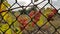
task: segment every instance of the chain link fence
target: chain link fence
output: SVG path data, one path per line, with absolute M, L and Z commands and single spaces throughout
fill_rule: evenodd
M 31 3 L 26 6 L 24 6 L 23 4 L 21 5 L 19 4 L 17 0 L 15 0 L 15 3 L 13 3 L 13 5 L 10 6 L 7 0 L 0 0 L 1 2 L 0 2 L 0 34 L 60 34 L 60 14 L 58 12 L 60 9 L 57 9 L 54 7 L 53 4 L 51 4 L 51 0 L 47 0 L 48 1 L 44 6 L 42 5 L 42 6 L 40 4 L 43 4 L 46 0 L 44 0 L 40 2 L 37 4 L 34 3 L 33 0 L 31 0 Z M 17 7 L 14 6 L 16 3 L 18 5 Z M 41 6 L 42 8 L 38 7 L 38 6 Z M 46 7 L 48 5 L 49 7 Z M 15 8 L 12 8 L 14 6 Z M 14 10 L 17 9 L 17 10 Z M 35 2 L 36 2 L 36 1 Z M 23 3 L 23 2 L 22 2 Z M 19 7 L 18 6 L 19 6 Z

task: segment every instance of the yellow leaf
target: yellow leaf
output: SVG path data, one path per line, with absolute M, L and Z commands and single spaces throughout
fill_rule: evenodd
M 9 28 L 9 25 L 7 24 L 2 24 L 2 26 L 0 28 L 3 32 Z

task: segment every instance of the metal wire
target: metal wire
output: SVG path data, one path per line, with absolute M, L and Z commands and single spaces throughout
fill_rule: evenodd
M 29 5 L 26 6 L 22 6 L 17 2 L 17 0 L 15 0 L 15 3 L 12 6 L 10 6 L 10 8 L 9 8 L 5 5 L 5 3 L 2 4 L 7 8 L 6 10 L 2 10 L 2 11 L 0 11 L 0 15 L 2 17 L 2 19 L 0 22 L 3 20 L 4 20 L 4 22 L 6 22 L 8 24 L 9 28 L 6 30 L 5 31 L 2 31 L 2 29 L 1 29 L 2 27 L 0 26 L 0 31 L 1 31 L 0 34 L 1 34 L 1 32 L 4 34 L 10 29 L 13 30 L 15 33 L 18 34 L 22 32 L 24 33 L 24 30 L 27 31 L 28 34 L 38 34 L 39 31 L 39 34 L 42 33 L 42 34 L 45 34 L 45 31 L 42 28 L 48 23 L 54 28 L 54 32 L 51 33 L 48 32 L 46 34 L 55 34 L 57 32 L 58 34 L 60 34 L 60 32 L 57 30 L 60 29 L 60 26 L 56 28 L 55 26 L 50 22 L 51 20 L 48 21 L 48 18 L 41 12 L 41 15 L 43 15 L 47 19 L 47 22 L 44 23 L 41 27 L 40 26 L 38 26 L 38 24 L 36 22 L 33 21 L 34 18 L 37 15 L 34 15 L 34 17 L 32 18 L 29 15 L 25 13 L 25 11 L 27 7 L 30 7 L 33 6 L 33 7 L 36 7 L 38 10 L 42 10 L 47 4 L 50 4 L 52 7 L 57 10 L 57 12 L 60 10 L 60 8 L 58 10 L 50 3 L 50 0 L 48 0 L 48 3 L 47 3 L 40 9 L 37 6 L 47 0 L 43 0 L 43 1 L 37 4 L 35 4 L 33 3 L 33 0 L 31 0 L 31 3 L 29 4 Z M 22 30 L 17 33 L 11 26 L 14 26 L 14 24 L 15 22 L 18 21 L 19 16 L 21 16 L 22 14 L 19 14 L 18 17 L 15 16 L 14 13 L 12 13 L 12 10 L 14 10 L 14 9 L 22 8 L 23 10 L 22 12 L 23 12 L 23 14 L 27 15 L 28 17 L 30 17 L 31 20 L 24 27 L 22 23 L 20 23 L 22 25 L 22 28 L 23 30 Z M 11 13 L 16 19 L 11 24 L 8 24 L 8 22 L 4 19 L 5 15 L 7 15 L 8 13 Z M 36 30 L 33 30 L 32 32 L 29 32 L 29 30 L 26 29 L 26 28 L 30 24 L 30 22 L 34 22 L 34 23 L 37 26 L 37 31 Z M 16 4 L 18 4 L 19 5 L 19 7 L 13 8 L 12 7 Z M 1 15 L 1 13 L 3 13 L 6 12 L 6 14 L 4 14 L 4 16 Z M 57 14 L 60 16 L 60 14 L 57 13 L 53 17 Z M 33 5 L 30 5 L 30 4 L 33 4 Z M 48 31 L 47 29 L 46 31 Z M 34 31 L 36 31 L 35 33 Z M 1 8 L 1 6 L 0 7 Z M 19 12 L 20 13 L 20 11 Z M 15 28 L 15 29 L 17 29 Z M 0 3 L 1 4 L 1 3 Z M 25 8 L 24 8 L 25 7 Z M 7 11 L 7 12 L 6 12 Z M 1 19 L 1 18 L 0 19 Z M 0 24 L 1 25 L 1 24 Z M 40 32 L 41 31 L 41 32 Z

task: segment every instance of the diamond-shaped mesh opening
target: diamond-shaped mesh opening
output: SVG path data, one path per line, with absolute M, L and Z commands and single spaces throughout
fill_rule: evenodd
M 59 18 L 60 15 L 56 14 L 53 18 L 53 22 L 52 20 L 51 22 L 56 28 L 60 26 L 60 16 Z
M 19 16 L 18 19 L 19 22 L 22 23 L 23 27 L 24 26 L 29 22 L 31 21 L 29 20 L 31 20 L 29 16 L 25 14 L 23 14 Z
M 51 3 L 56 9 L 59 9 L 60 7 L 58 6 L 60 6 L 59 2 L 60 4 L 60 0 L 51 0 L 50 4 Z
M 15 21 L 13 25 L 12 23 L 11 29 L 12 29 L 17 33 L 21 32 L 23 30 L 23 26 L 20 22 L 16 21 L 16 23 Z
M 2 24 L 0 28 L 0 31 L 1 29 L 4 33 L 7 29 L 8 31 L 9 25 L 8 24 Z
M 46 0 L 44 2 L 37 4 L 38 8 L 41 9 L 42 7 L 48 3 L 48 1 Z
M 29 30 L 27 31 L 31 33 L 31 34 L 37 31 L 38 30 L 38 26 L 35 24 L 34 23 L 32 20 L 25 28 L 27 30 Z
M 47 21 L 47 20 L 42 14 L 36 24 L 40 27 L 44 25 Z
M 16 19 L 14 15 L 11 15 L 13 14 L 9 12 L 5 14 L 3 18 L 9 25 L 13 23 Z
M 11 7 L 12 8 L 10 9 L 15 8 L 20 6 L 16 3 L 14 3 L 15 4 Z
M 21 30 L 20 27 L 17 27 L 11 26 L 11 28 L 14 32 L 18 34 Z
M 52 14 L 53 15 L 57 13 L 57 10 L 49 4 L 45 4 L 47 5 L 42 8 L 40 9 L 42 9 L 42 13 L 47 17 L 49 16 L 47 15 L 51 16 L 48 14 Z
M 48 34 L 52 34 L 55 30 L 55 29 L 48 21 L 41 29 L 45 30 L 45 32 L 46 30 Z
M 30 4 L 31 2 L 31 0 L 26 0 L 28 1 L 24 0 L 17 0 L 17 3 L 22 6 L 26 6 Z
M 7 0 L 11 7 L 16 1 L 14 0 Z

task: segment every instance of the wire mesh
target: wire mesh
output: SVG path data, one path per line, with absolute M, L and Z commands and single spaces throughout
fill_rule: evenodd
M 40 2 L 37 4 L 34 3 L 33 0 L 31 0 L 31 3 L 29 5 L 25 6 L 24 5 L 20 5 L 17 0 L 15 0 L 15 3 L 14 3 L 9 7 L 9 4 L 7 5 L 7 3 L 4 2 L 9 2 L 7 0 L 1 0 L 1 2 L 0 2 L 0 34 L 60 34 L 60 14 L 58 12 L 60 9 L 57 9 L 50 3 L 50 0 L 47 0 L 48 2 L 42 8 L 38 7 L 39 5 L 46 1 L 46 0 L 44 0 Z M 52 6 L 50 8 L 49 7 L 47 9 L 45 8 L 48 5 Z M 18 6 L 17 7 L 14 6 L 16 3 Z M 15 9 L 20 9 L 17 11 Z M 16 8 L 12 8 L 13 6 Z M 29 8 L 28 10 L 27 8 Z M 13 11 L 14 9 L 15 11 Z M 31 4 L 33 4 L 31 5 Z M 2 7 L 4 7 L 2 8 Z M 3 8 L 5 8 L 3 9 Z M 36 2 L 36 1 L 35 1 Z M 46 14 L 45 13 L 46 13 Z

